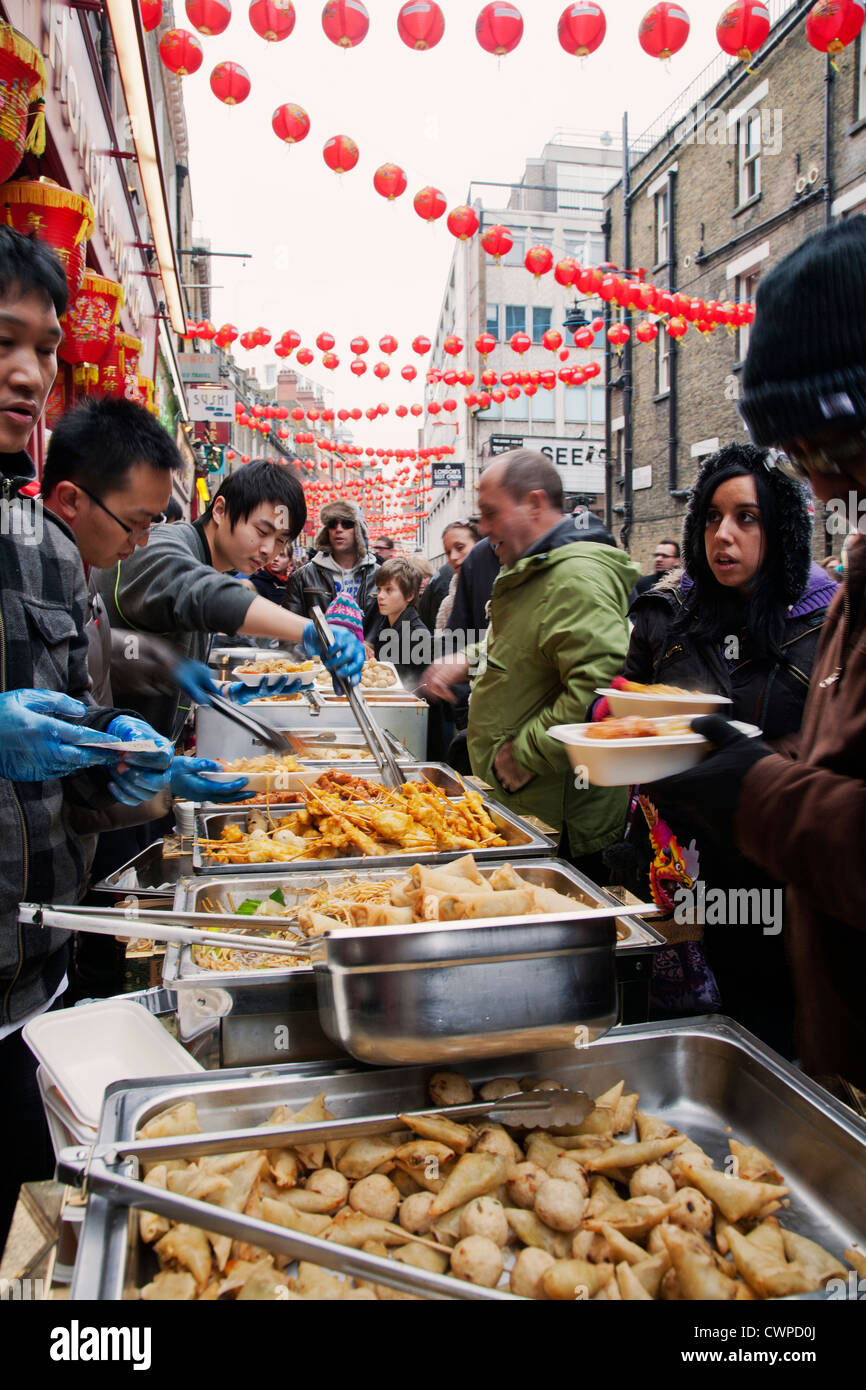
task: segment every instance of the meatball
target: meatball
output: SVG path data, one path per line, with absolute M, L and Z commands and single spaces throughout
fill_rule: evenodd
M 667 1221 L 684 1229 L 700 1235 L 707 1235 L 713 1229 L 714 1217 L 712 1203 L 696 1188 L 682 1187 L 668 1205 Z
M 631 1197 L 646 1196 L 654 1196 L 665 1202 L 671 1201 L 676 1194 L 676 1185 L 671 1175 L 658 1163 L 643 1165 L 634 1171 L 629 1183 L 629 1192 Z
M 481 1100 L 487 1102 L 497 1101 L 504 1097 L 519 1094 L 521 1087 L 514 1078 L 498 1078 L 484 1084 L 480 1089 L 479 1094 Z
M 429 1211 L 434 1199 L 434 1194 L 430 1192 L 419 1192 L 404 1199 L 400 1206 L 399 1213 L 399 1221 L 401 1226 L 412 1234 L 423 1235 L 430 1231 L 431 1221 Z
M 577 1230 L 580 1224 L 586 1204 L 586 1197 L 574 1183 L 555 1178 L 548 1178 L 537 1190 L 535 1204 L 535 1213 L 545 1224 L 557 1231 L 569 1232 Z
M 545 1170 L 532 1162 L 518 1163 L 511 1169 L 507 1183 L 507 1194 L 510 1201 L 516 1206 L 528 1209 L 534 1208 L 538 1190 L 542 1184 L 548 1180 L 548 1175 Z
M 341 1173 L 328 1169 L 322 1169 L 311 1174 L 306 1183 L 306 1190 L 314 1192 L 327 1199 L 328 1205 L 321 1208 L 322 1211 L 335 1211 L 346 1202 L 349 1192 L 349 1183 Z
M 547 1166 L 548 1177 L 566 1181 L 576 1185 L 585 1197 L 589 1197 L 589 1185 L 588 1180 L 579 1164 L 571 1157 L 564 1154 L 555 1159 Z
M 484 1287 L 494 1287 L 500 1278 L 503 1267 L 502 1251 L 494 1242 L 485 1236 L 474 1235 L 461 1240 L 451 1253 L 451 1271 L 456 1277 Z
M 521 1250 L 516 1259 L 510 1275 L 510 1291 L 517 1296 L 533 1299 L 541 1299 L 546 1297 L 543 1288 L 543 1274 L 555 1262 L 553 1256 L 547 1252 L 533 1247 L 528 1247 Z
M 389 1222 L 393 1221 L 401 1201 L 399 1190 L 385 1175 L 373 1174 L 356 1182 L 350 1194 L 349 1202 L 352 1209 L 371 1217 Z
M 460 1214 L 459 1233 L 462 1238 L 474 1236 L 485 1236 L 500 1248 L 508 1242 L 510 1232 L 503 1205 L 493 1197 L 483 1196 L 470 1201 Z
M 428 1084 L 428 1090 L 431 1100 L 436 1107 L 444 1107 L 471 1103 L 474 1098 L 472 1088 L 467 1080 L 457 1073 L 439 1072 L 433 1075 Z

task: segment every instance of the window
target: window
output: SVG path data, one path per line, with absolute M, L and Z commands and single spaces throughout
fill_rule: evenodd
M 742 205 L 761 193 L 761 155 L 762 121 L 760 113 L 751 109 L 740 119 L 738 131 L 738 203 Z
M 760 271 L 756 270 L 737 277 L 736 282 L 736 298 L 738 302 L 753 301 L 755 296 L 760 278 Z M 751 325 L 744 325 L 738 329 L 738 338 L 737 359 L 740 363 L 745 360 L 748 350 L 752 328 Z
M 526 307 L 522 305 L 514 306 L 509 304 L 505 309 L 506 326 L 505 331 L 505 340 L 509 341 L 516 332 L 526 332 Z
M 499 305 L 493 304 L 488 304 L 487 309 L 486 331 L 491 334 L 499 341 L 499 331 L 500 309 Z
M 534 307 L 532 311 L 532 321 L 533 325 L 532 336 L 533 343 L 537 344 L 541 344 L 544 335 L 551 327 L 552 310 L 550 308 Z
M 670 368 L 671 340 L 664 326 L 660 323 L 656 349 L 656 394 L 660 396 L 668 394 L 670 390 Z
M 529 234 L 531 245 L 543 245 L 552 249 L 553 247 L 553 230 L 550 228 L 531 228 Z
M 505 421 L 522 422 L 528 421 L 528 398 L 523 393 L 516 399 L 507 398 L 504 404 L 505 416 Z
M 670 258 L 670 190 L 668 185 L 655 195 L 655 253 L 657 265 L 667 264 Z
M 488 409 L 484 411 L 479 410 L 476 414 L 476 418 L 483 421 L 497 421 L 501 420 L 501 407 L 498 403 L 491 400 L 491 403 Z
M 586 424 L 588 420 L 588 394 L 585 386 L 578 387 L 567 387 L 565 393 L 565 424 Z
M 591 420 L 593 424 L 604 424 L 606 419 L 606 388 L 603 386 L 591 386 Z
M 549 424 L 555 422 L 555 393 L 540 388 L 536 396 L 532 398 L 532 418 L 534 423 L 542 423 Z
M 507 266 L 523 266 L 526 253 L 526 228 L 510 228 L 513 239 L 513 247 L 502 260 L 501 264 Z

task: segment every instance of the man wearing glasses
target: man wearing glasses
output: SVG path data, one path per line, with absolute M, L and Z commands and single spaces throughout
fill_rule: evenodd
M 362 612 L 364 636 L 368 635 L 378 616 L 377 593 L 374 577 L 379 565 L 375 555 L 371 553 L 368 529 L 360 509 L 353 503 L 340 500 L 324 505 L 320 515 L 320 530 L 314 541 L 316 552 L 314 558 L 290 576 L 284 601 L 285 608 L 303 617 L 309 617 L 316 603 L 325 611 L 338 595 L 354 601 Z
M 675 796 L 705 833 L 735 847 L 788 888 L 786 923 L 795 993 L 798 1050 L 806 1072 L 821 1076 L 839 1074 L 866 1088 L 866 1010 L 862 999 L 866 968 L 866 884 L 861 852 L 866 839 L 866 547 L 860 515 L 866 506 L 866 217 L 855 217 L 814 234 L 760 282 L 756 318 L 744 371 L 741 411 L 755 444 L 780 448 L 774 464 L 807 482 L 818 500 L 835 512 L 847 508 L 859 533 L 846 553 L 844 581 L 828 613 L 812 677 L 796 761 L 775 754 L 760 740 L 746 738 L 725 720 L 714 716 L 692 722 L 719 749 L 694 770 L 662 783 L 666 802 Z

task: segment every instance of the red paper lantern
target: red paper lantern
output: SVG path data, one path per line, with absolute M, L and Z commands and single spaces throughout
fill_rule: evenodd
M 465 370 L 460 373 L 458 379 L 464 387 L 470 387 L 474 382 L 475 378 L 474 373 L 468 370 Z
M 380 380 L 386 379 L 390 374 L 390 366 L 382 361 L 376 364 L 373 370 L 376 377 Z
M 480 225 L 478 217 L 474 209 L 467 205 L 462 205 L 452 210 L 448 217 L 447 224 L 448 229 L 457 240 L 466 241 L 475 235 Z
M 451 369 L 442 374 L 442 379 L 446 385 L 453 387 L 456 386 L 459 380 L 459 375 L 456 370 Z
M 667 60 L 682 49 L 688 39 L 690 31 L 690 21 L 687 13 L 681 5 L 673 3 L 661 3 L 653 6 L 644 17 L 639 27 L 639 43 L 646 53 L 662 60 Z
M 414 351 L 420 356 L 424 356 L 430 351 L 431 345 L 431 341 L 423 335 L 419 335 L 413 341 L 412 346 Z
M 494 351 L 497 345 L 497 340 L 495 336 L 488 332 L 484 332 L 477 337 L 474 345 L 476 350 L 482 358 L 485 358 Z
M 325 162 L 332 171 L 341 175 L 353 169 L 359 161 L 359 151 L 357 145 L 350 137 L 343 135 L 337 135 L 328 140 L 323 149 L 323 157 Z
M 686 334 L 688 330 L 688 323 L 684 317 L 676 316 L 670 319 L 667 326 L 668 335 L 675 340 L 682 339 Z
M 722 50 L 748 64 L 767 38 L 771 25 L 769 10 L 764 0 L 735 0 L 735 3 L 729 4 L 719 20 L 716 29 L 717 39 Z
M 486 51 L 499 57 L 509 54 L 517 47 L 523 37 L 524 25 L 521 13 L 514 5 L 506 3 L 489 3 L 482 9 L 476 21 L 476 38 L 481 47 Z
M 443 344 L 443 351 L 448 355 L 454 357 L 458 356 L 463 350 L 464 344 L 462 339 L 457 334 L 452 334 L 447 337 Z
M 508 227 L 501 224 L 497 224 L 484 233 L 481 239 L 481 243 L 485 251 L 495 259 L 497 263 L 510 252 L 514 244 L 512 235 Z
M 314 360 L 313 352 L 306 348 L 301 348 L 297 354 L 297 360 L 300 365 L 307 366 L 311 364 Z
M 419 417 L 423 412 L 423 407 L 419 404 L 413 404 L 410 408 L 410 413 L 414 416 Z
M 306 111 L 299 105 L 292 103 L 285 103 L 276 109 L 272 118 L 272 127 L 276 135 L 286 143 L 290 145 L 302 141 L 309 134 L 310 126 L 310 119 Z
M 353 374 L 359 377 L 365 374 L 367 370 L 367 363 L 361 358 L 355 358 L 350 364 L 350 369 Z
M 447 210 L 447 202 L 441 191 L 434 187 L 428 186 L 420 191 L 415 197 L 414 206 L 416 213 L 424 220 L 431 223 L 441 218 Z
M 323 352 L 329 352 L 335 347 L 335 338 L 329 333 L 323 332 L 318 335 L 316 342 L 316 346 Z
M 636 328 L 636 337 L 642 343 L 647 344 L 656 340 L 658 336 L 658 329 L 656 325 L 649 322 L 643 322 Z
M 87 243 L 94 226 L 94 212 L 91 204 L 85 196 L 63 188 L 49 178 L 19 180 L 4 184 L 0 203 L 6 224 L 27 236 L 36 228 L 40 239 L 52 247 L 62 262 L 66 275 L 70 296 L 77 294 L 83 283 Z
M 531 340 L 527 334 L 523 332 L 516 332 L 510 340 L 510 345 L 512 350 L 521 355 L 526 353 L 531 347 Z
M 325 368 L 329 370 L 336 370 L 340 364 L 340 358 L 334 353 L 329 351 L 324 354 L 322 361 Z
M 533 247 L 527 252 L 524 263 L 527 269 L 533 273 L 536 279 L 539 279 L 553 268 L 554 261 L 553 252 L 546 246 L 539 245 Z
M 542 343 L 546 350 L 553 352 L 557 352 L 562 347 L 563 341 L 563 337 L 559 330 L 549 330 L 542 336 Z
M 163 5 L 162 0 L 139 0 L 139 7 L 143 29 L 147 32 L 151 32 L 157 28 L 163 17 Z
M 428 407 L 428 414 L 436 416 L 441 413 L 442 407 L 438 401 L 431 401 Z
M 374 175 L 374 187 L 381 196 L 391 201 L 401 196 L 405 192 L 407 185 L 407 178 L 403 169 L 398 165 L 391 163 L 386 163 L 379 168 Z
M 291 0 L 252 0 L 249 9 L 249 22 L 256 33 L 268 42 L 282 41 L 292 33 L 296 20 L 295 10 Z
M 866 9 L 862 0 L 820 0 L 812 9 L 806 21 L 806 37 L 811 46 L 818 51 L 834 57 L 843 51 L 858 35 L 863 27 Z
M 232 13 L 230 0 L 186 0 L 186 11 L 188 19 L 195 29 L 209 37 L 223 33 L 230 23 Z
M 67 310 L 60 321 L 65 335 L 58 349 L 58 355 L 66 362 L 74 365 L 99 363 L 108 350 L 113 337 L 123 301 L 123 290 L 121 285 L 86 270 L 80 292 L 70 300 Z
M 220 348 L 224 348 L 228 347 L 236 341 L 238 337 L 238 330 L 234 324 L 226 323 L 220 327 L 216 334 L 214 341 Z
M 403 42 L 412 49 L 418 51 L 425 51 L 436 46 L 444 36 L 445 20 L 440 6 L 432 0 L 410 0 L 400 8 L 397 21 L 398 32 Z
M 322 11 L 322 26 L 326 35 L 335 45 L 348 49 L 356 46 L 363 41 L 369 30 L 369 14 L 361 0 L 329 0 Z
M 557 263 L 554 269 L 554 277 L 559 284 L 567 288 L 574 286 L 580 273 L 580 266 L 573 257 L 566 257 Z
M 282 334 L 281 344 L 287 348 L 290 353 L 301 344 L 301 337 L 295 330 L 288 330 Z
M 351 351 L 357 356 L 361 356 L 369 350 L 369 343 L 365 337 L 361 336 L 353 339 L 350 344 Z
M 383 336 L 379 341 L 379 349 L 387 355 L 391 355 L 398 350 L 399 343 L 393 335 L 388 334 Z
M 415 380 L 417 376 L 417 369 L 411 365 L 407 365 L 402 370 L 401 375 L 407 382 L 411 382 Z
M 203 62 L 203 48 L 197 37 L 185 29 L 174 28 L 167 31 L 159 41 L 159 52 L 163 64 L 177 76 L 185 76 L 196 72 Z
M 242 103 L 249 95 L 251 88 L 250 78 L 243 67 L 231 61 L 226 61 L 215 66 L 210 76 L 210 85 L 213 92 L 223 103 L 229 106 Z
M 559 41 L 564 50 L 570 54 L 584 59 L 599 48 L 606 35 L 606 18 L 600 5 L 583 0 L 583 3 L 570 4 L 559 18 L 558 29 Z

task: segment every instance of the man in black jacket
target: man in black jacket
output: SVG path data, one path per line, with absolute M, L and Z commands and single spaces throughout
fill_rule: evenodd
M 315 541 L 316 550 L 313 559 L 296 571 L 289 580 L 283 606 L 302 617 L 311 617 L 313 607 L 318 605 L 324 612 L 339 593 L 351 599 L 359 606 L 364 618 L 364 636 L 368 635 L 378 613 L 374 578 L 379 562 L 371 552 L 368 529 L 360 509 L 353 502 L 338 500 L 324 505 L 320 515 L 320 529 Z

